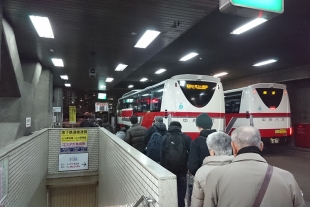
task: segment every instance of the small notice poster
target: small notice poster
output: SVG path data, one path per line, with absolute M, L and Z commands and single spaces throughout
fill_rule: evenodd
M 61 134 L 60 141 L 61 142 L 60 153 L 80 153 L 87 152 L 88 132 L 88 130 L 84 129 L 71 129 L 69 130 L 61 130 Z
M 26 128 L 32 127 L 31 126 L 31 117 L 27 117 L 26 120 Z
M 79 154 L 59 154 L 59 171 L 67 171 L 82 170 L 86 170 L 89 168 L 88 165 L 88 153 L 81 153 Z
M 69 106 L 69 124 L 76 124 L 76 106 Z

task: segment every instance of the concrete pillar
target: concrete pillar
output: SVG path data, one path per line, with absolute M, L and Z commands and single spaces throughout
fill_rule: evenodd
M 54 91 L 53 107 L 61 107 L 61 113 L 56 113 L 55 111 L 54 116 L 56 116 L 56 122 L 59 123 L 57 127 L 55 123 L 54 126 L 58 128 L 58 127 L 62 127 L 63 117 L 63 89 L 61 88 L 55 88 Z

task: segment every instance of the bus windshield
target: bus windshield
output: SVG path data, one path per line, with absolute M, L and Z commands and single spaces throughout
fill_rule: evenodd
M 192 81 L 188 81 L 182 80 L 178 82 L 183 93 L 189 102 L 194 106 L 200 108 L 205 106 L 209 103 L 212 98 L 216 88 L 217 84 L 217 83 L 212 82 Z
M 269 88 L 256 88 L 256 90 L 261 99 L 267 107 L 271 109 L 275 109 L 280 105 L 283 95 L 283 89 Z

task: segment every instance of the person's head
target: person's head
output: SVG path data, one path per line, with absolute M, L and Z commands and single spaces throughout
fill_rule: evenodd
M 180 122 L 176 121 L 172 121 L 169 126 L 172 127 L 180 127 L 178 128 L 182 129 L 182 126 Z
M 233 149 L 234 156 L 236 156 L 239 150 L 246 147 L 253 146 L 258 147 L 262 152 L 263 148 L 263 142 L 261 142 L 261 137 L 260 133 L 258 129 L 251 126 L 241 126 L 243 127 L 239 127 L 233 131 L 231 136 L 232 140 L 231 144 Z
M 203 113 L 199 115 L 196 119 L 196 126 L 197 126 L 199 131 L 205 130 L 207 129 L 211 129 L 213 125 L 213 120 L 207 115 L 209 114 Z
M 215 132 L 211 134 L 210 134 L 207 139 L 207 144 L 211 156 L 219 156 L 228 155 L 228 156 L 232 155 L 231 137 L 225 133 L 221 132 Z
M 130 118 L 131 123 L 134 124 L 138 123 L 138 117 L 134 115 L 133 114 Z
M 158 123 L 163 123 L 163 117 L 159 116 L 156 116 L 155 119 L 155 124 Z

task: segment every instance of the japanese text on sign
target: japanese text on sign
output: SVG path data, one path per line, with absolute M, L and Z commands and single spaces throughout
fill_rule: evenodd
M 61 133 L 61 148 L 60 152 L 63 153 L 76 153 L 87 152 L 88 131 L 88 130 L 77 129 L 75 130 L 62 130 Z

